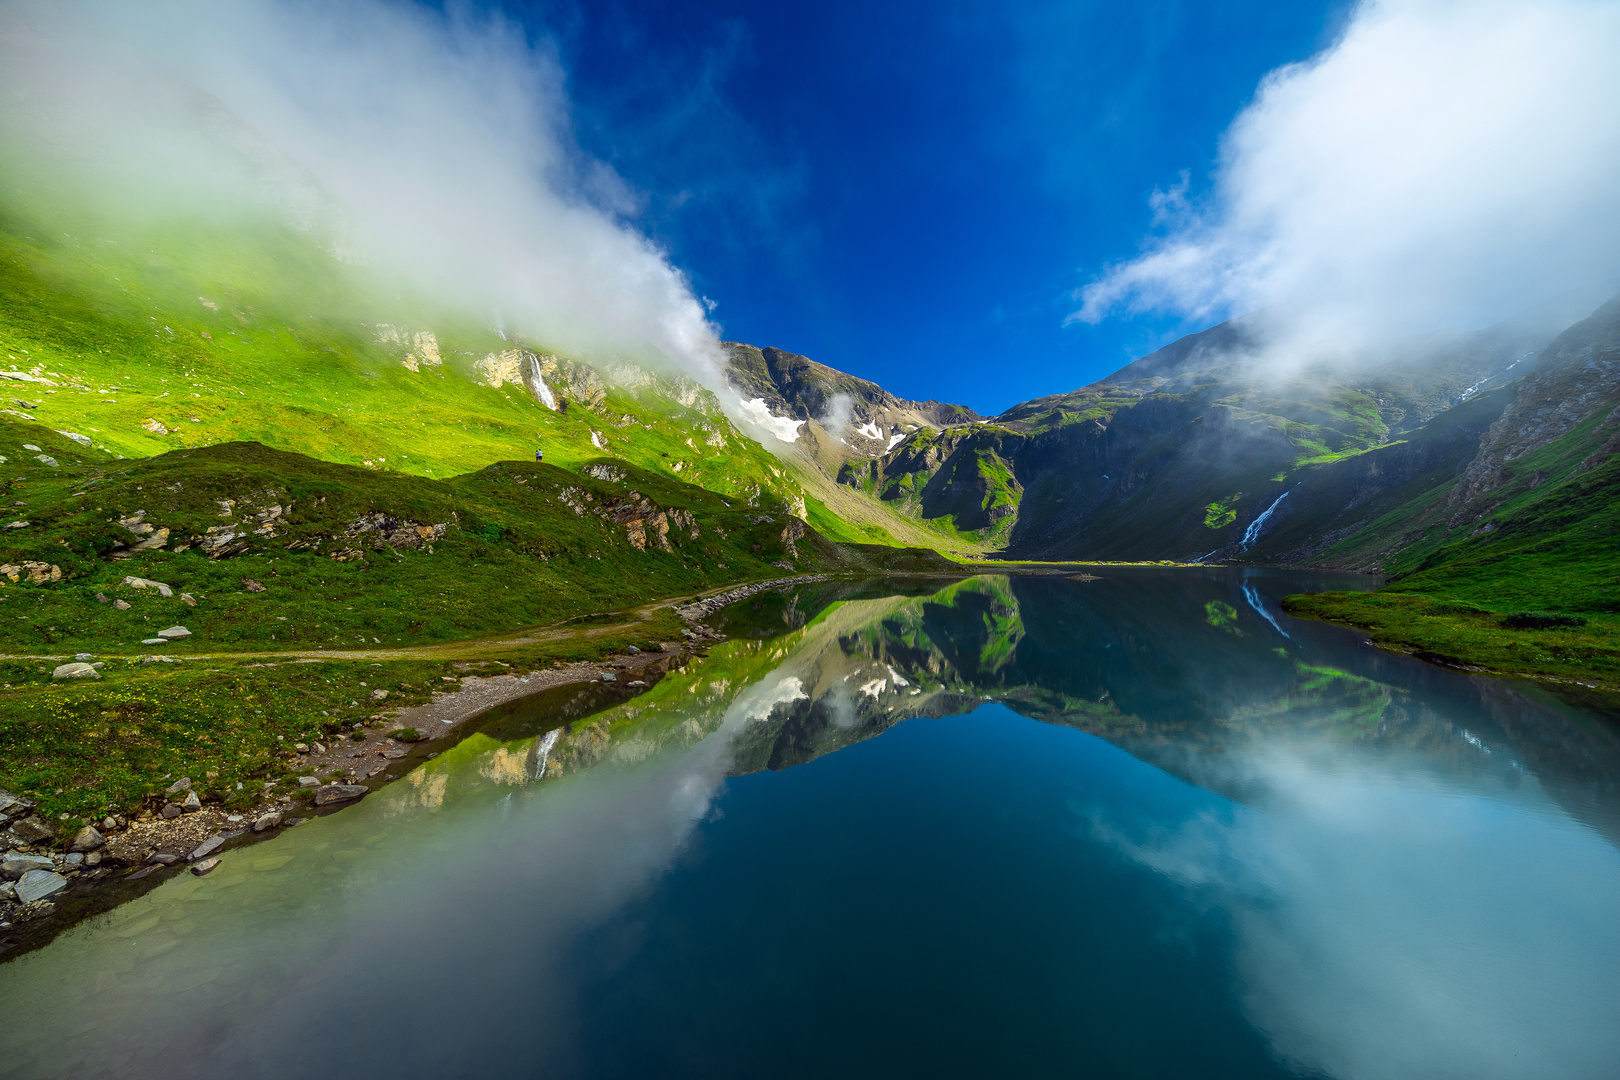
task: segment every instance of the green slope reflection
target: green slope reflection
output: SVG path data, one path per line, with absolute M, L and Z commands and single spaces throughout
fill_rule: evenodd
M 1038 882 L 1040 860 L 1098 859 L 1154 896 L 1171 953 L 1180 926 L 1218 911 L 1223 943 L 1200 977 L 1282 1075 L 1347 1077 L 1606 1077 L 1620 1072 L 1620 919 L 1620 745 L 1610 724 L 1518 684 L 1465 677 L 1369 649 L 1343 630 L 1285 619 L 1275 598 L 1326 583 L 1319 574 L 1108 569 L 1101 578 L 987 575 L 907 594 L 891 582 L 811 585 L 756 597 L 728 613 L 731 640 L 634 700 L 601 708 L 600 689 L 563 691 L 489 715 L 477 734 L 355 807 L 232 854 L 209 878 L 182 877 L 0 968 L 0 999 L 9 1031 L 0 1077 L 138 1076 L 748 1075 L 729 1040 L 695 1024 L 683 1030 L 702 1047 L 620 1041 L 610 1069 L 582 1013 L 578 950 L 620 910 L 657 910 L 674 890 L 719 913 L 742 899 L 693 850 L 770 875 L 798 855 L 757 838 L 744 850 L 714 823 L 795 786 L 782 820 L 839 822 L 839 802 L 910 820 L 916 805 L 884 804 L 882 744 L 898 746 L 975 780 L 929 787 L 941 821 L 973 820 L 975 805 L 1016 805 L 1021 761 L 1063 792 L 1024 868 Z M 861 1046 L 821 1030 L 817 1043 L 848 1054 L 846 1075 L 878 1075 L 858 1064 L 932 1032 L 863 1030 Z M 867 781 L 858 796 L 770 776 L 815 777 L 829 753 Z M 828 897 L 821 916 L 835 936 L 885 897 Z M 609 966 L 655 986 L 675 975 L 638 969 L 658 948 L 625 945 Z M 1065 779 L 1062 754 L 1102 744 L 1117 746 Z M 997 740 L 994 766 L 975 772 L 974 727 Z M 950 721 L 990 702 L 1028 719 Z M 792 939 L 774 944 L 772 979 L 791 979 Z M 1029 950 L 1064 937 L 1031 916 Z M 722 942 L 699 935 L 682 962 L 698 964 Z M 767 1020 L 749 1012 L 736 1020 L 769 1044 Z M 1094 1075 L 1168 1075 L 1121 1065 Z M 783 1063 L 796 1052 L 801 1034 L 782 1034 Z M 905 739 L 869 740 L 908 720 Z M 950 922 L 950 891 L 932 901 Z

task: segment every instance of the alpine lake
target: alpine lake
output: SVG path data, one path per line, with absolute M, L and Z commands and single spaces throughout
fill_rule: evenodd
M 811 583 L 751 597 L 716 624 L 731 637 L 637 696 L 602 684 L 556 689 L 485 715 L 465 739 L 357 805 L 226 855 L 211 876 L 180 875 L 0 966 L 1 1078 L 930 1077 L 1223 1078 L 1611 1078 L 1620 1075 L 1620 745 L 1615 718 L 1527 683 L 1470 676 L 1371 648 L 1358 633 L 1286 617 L 1277 602 L 1290 592 L 1370 586 L 1366 578 L 1268 570 L 1098 567 L 1092 572 Z

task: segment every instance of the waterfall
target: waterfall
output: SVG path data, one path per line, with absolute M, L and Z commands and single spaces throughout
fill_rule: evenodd
M 1247 551 L 1252 544 L 1258 540 L 1261 530 L 1278 506 L 1288 495 L 1290 491 L 1285 491 L 1263 512 L 1247 527 L 1239 552 Z
M 534 781 L 543 778 L 549 754 L 551 750 L 555 745 L 561 733 L 562 728 L 555 728 L 536 741 L 531 750 L 527 780 Z
M 1249 605 L 1277 630 L 1282 636 L 1291 640 L 1291 636 L 1281 628 L 1277 621 L 1265 607 L 1252 583 L 1244 580 L 1242 587 L 1243 594 Z

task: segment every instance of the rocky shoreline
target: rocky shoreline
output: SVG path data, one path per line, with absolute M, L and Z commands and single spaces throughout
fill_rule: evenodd
M 470 721 L 498 706 L 557 687 L 596 682 L 620 685 L 632 696 L 723 637 L 701 621 L 730 604 L 768 590 L 829 579 L 822 574 L 754 582 L 673 607 L 685 624 L 681 642 L 663 642 L 657 652 L 629 647 L 624 653 L 605 660 L 486 675 L 472 670 L 507 665 L 501 661 L 457 663 L 466 674 L 444 677 L 448 685 L 424 704 L 373 714 L 371 725 L 357 724 L 348 738 L 295 745 L 291 764 L 301 787 L 295 794 L 268 797 L 239 813 L 200 799 L 189 776 L 172 780 L 160 805 L 149 804 L 130 816 L 115 815 L 81 829 L 65 847 L 53 824 L 39 818 L 32 801 L 0 791 L 0 959 L 37 947 L 78 922 L 131 899 L 176 873 L 207 874 L 229 852 L 355 802 L 450 746 Z
M 167 801 L 128 816 L 115 815 L 83 828 L 63 849 L 57 828 L 39 817 L 32 801 L 0 791 L 0 957 L 39 946 L 77 922 L 137 895 L 175 873 L 207 874 L 219 864 L 221 855 L 322 814 L 336 811 L 408 772 L 452 743 L 467 723 L 496 706 L 560 686 L 595 682 L 618 683 L 634 695 L 718 636 L 700 625 L 685 631 L 685 643 L 663 643 L 659 651 L 637 650 L 602 661 L 576 663 L 531 671 L 462 675 L 429 703 L 392 711 L 379 727 L 358 727 L 350 739 L 298 745 L 292 762 L 301 786 L 297 793 L 266 799 L 239 814 L 200 800 L 189 777 L 178 778 L 166 789 Z

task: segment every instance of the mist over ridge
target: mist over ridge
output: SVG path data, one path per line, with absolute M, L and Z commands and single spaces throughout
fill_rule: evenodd
M 8 3 L 0 7 L 0 46 L 6 139 L 40 161 L 34 182 L 65 173 L 84 198 L 117 220 L 158 224 L 174 217 L 240 221 L 270 216 L 314 235 L 330 252 L 435 303 L 587 360 L 626 359 L 680 369 L 710 387 L 720 387 L 718 334 L 680 270 L 633 225 L 637 197 L 606 165 L 583 154 L 572 138 L 564 76 L 551 50 L 505 17 L 454 7 L 444 15 L 416 5 L 370 0 L 333 7 L 290 0 L 254 0 L 224 8 L 180 1 L 148 5 Z

